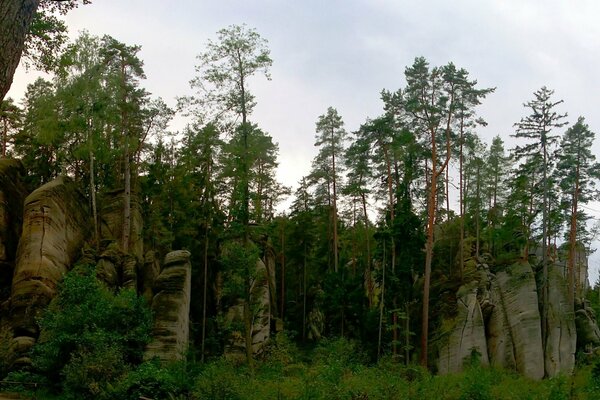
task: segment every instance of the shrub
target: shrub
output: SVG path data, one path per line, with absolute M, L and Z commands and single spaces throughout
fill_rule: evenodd
M 239 393 L 238 386 L 247 384 L 247 379 L 244 379 L 244 370 L 240 368 L 235 368 L 233 364 L 224 359 L 220 359 L 206 366 L 197 379 L 194 386 L 194 394 L 201 399 L 226 400 L 241 400 L 242 398 Z
M 155 399 L 168 399 L 186 395 L 191 391 L 191 382 L 187 371 L 185 362 L 177 362 L 163 367 L 158 360 L 152 360 L 142 364 L 137 368 L 129 373 L 121 382 L 119 382 L 111 392 L 111 399 L 128 400 L 137 400 L 143 397 Z
M 151 314 L 143 299 L 130 290 L 122 290 L 114 294 L 96 280 L 93 268 L 86 266 L 79 266 L 65 276 L 59 287 L 57 295 L 39 321 L 41 331 L 39 340 L 31 351 L 34 370 L 55 384 L 55 390 L 65 390 L 65 397 L 82 398 L 100 398 L 109 386 L 125 374 L 132 366 L 141 363 L 144 348 L 150 338 Z

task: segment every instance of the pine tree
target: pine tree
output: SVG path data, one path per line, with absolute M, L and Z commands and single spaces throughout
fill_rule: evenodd
M 531 114 L 523 118 L 515 124 L 516 130 L 514 137 L 526 140 L 526 144 L 517 146 L 514 150 L 514 154 L 518 159 L 525 160 L 521 165 L 532 174 L 531 187 L 539 187 L 541 192 L 542 230 L 541 240 L 542 262 L 542 296 L 541 300 L 542 308 L 542 334 L 544 350 L 546 345 L 548 309 L 548 248 L 550 237 L 548 233 L 550 201 L 550 194 L 553 189 L 550 179 L 554 165 L 552 154 L 558 143 L 558 136 L 553 133 L 553 129 L 563 127 L 566 123 L 564 119 L 567 114 L 559 114 L 555 108 L 564 101 L 553 101 L 552 96 L 555 92 L 544 87 L 534 93 L 534 99 L 524 104 L 525 107 L 531 110 Z
M 560 187 L 563 193 L 564 201 L 569 206 L 566 210 L 566 216 L 569 227 L 567 234 L 568 245 L 567 274 L 570 308 L 574 306 L 575 295 L 581 291 L 578 285 L 580 281 L 575 275 L 575 255 L 577 243 L 582 243 L 584 239 L 586 221 L 589 217 L 580 208 L 590 201 L 598 198 L 599 193 L 595 186 L 597 181 L 600 177 L 600 165 L 596 161 L 591 149 L 595 134 L 591 132 L 583 117 L 579 117 L 576 123 L 564 133 L 560 146 L 561 150 L 557 167 L 557 174 L 560 178 Z
M 332 246 L 334 259 L 333 262 L 334 272 L 338 272 L 339 255 L 338 222 L 338 210 L 337 205 L 338 197 L 337 188 L 341 181 L 341 174 L 343 170 L 344 141 L 346 136 L 346 132 L 343 127 L 344 123 L 336 109 L 329 107 L 326 114 L 319 116 L 316 126 L 315 146 L 319 146 L 319 152 L 315 159 L 317 163 L 313 168 L 312 176 L 320 176 L 325 179 L 327 186 L 328 203 L 331 208 L 331 223 L 333 235 L 332 240 Z

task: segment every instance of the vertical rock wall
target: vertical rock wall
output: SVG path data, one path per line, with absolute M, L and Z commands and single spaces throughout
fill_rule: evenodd
M 123 211 L 124 207 L 123 202 L 123 189 L 114 191 L 108 193 L 102 197 L 101 202 L 102 206 L 99 214 L 100 220 L 100 234 L 102 239 L 115 241 L 120 245 L 123 234 Z M 143 220 L 141 212 L 141 206 L 137 197 L 132 194 L 131 199 L 131 231 L 129 243 L 130 254 L 134 256 L 140 266 L 144 260 L 143 237 L 142 233 L 143 227 Z
M 271 313 L 269 281 L 269 272 L 267 266 L 260 258 L 256 263 L 256 268 L 253 281 L 250 290 L 250 298 L 251 322 L 252 350 L 253 354 L 259 354 L 263 348 L 270 336 L 270 327 Z M 244 330 L 235 332 L 231 336 L 225 350 L 227 357 L 235 357 L 244 358 L 246 345 L 245 343 Z M 244 305 L 242 299 L 228 309 L 226 317 L 229 323 L 242 327 L 244 326 Z
M 78 257 L 90 225 L 86 200 L 69 178 L 59 177 L 34 191 L 25 200 L 22 232 L 17 251 L 16 263 L 12 286 L 10 303 L 12 323 L 16 346 L 21 354 L 26 352 L 31 346 L 38 333 L 35 320 L 42 308 L 46 306 L 55 295 L 58 283 Z
M 460 291 L 465 292 L 457 299 L 458 313 L 454 321 L 454 326 L 450 333 L 447 343 L 441 349 L 438 364 L 438 369 L 439 373 L 444 374 L 461 370 L 465 360 L 469 358 L 473 351 L 477 351 L 481 357 L 480 361 L 482 365 L 489 365 L 484 321 L 479 302 L 477 298 L 477 288 L 462 287 Z
M 548 269 L 549 273 L 549 279 L 548 329 L 546 341 L 545 356 L 545 368 L 546 376 L 552 377 L 562 374 L 569 374 L 574 370 L 577 336 L 574 315 L 574 311 L 569 309 L 567 282 L 564 278 L 562 272 L 562 266 L 555 264 L 551 264 Z
M 189 324 L 191 277 L 190 252 L 182 250 L 167 253 L 164 261 L 163 268 L 154 285 L 154 295 L 151 307 L 155 318 L 151 343 L 146 347 L 145 360 L 157 357 L 164 362 L 184 359 L 189 340 Z
M 535 276 L 529 263 L 519 262 L 496 274 L 498 284 L 502 298 L 503 308 L 502 312 L 505 314 L 512 340 L 517 371 L 532 379 L 541 379 L 544 375 L 544 355 L 542 345 L 541 322 L 538 304 L 538 294 Z

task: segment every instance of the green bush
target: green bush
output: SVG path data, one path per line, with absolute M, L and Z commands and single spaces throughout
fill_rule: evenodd
M 151 322 L 151 313 L 143 299 L 130 290 L 121 290 L 116 295 L 95 279 L 93 268 L 88 266 L 79 266 L 65 276 L 59 287 L 57 295 L 39 321 L 41 331 L 39 340 L 32 350 L 33 371 L 53 382 L 55 391 L 64 391 L 64 398 L 102 398 L 112 383 L 120 379 L 134 366 L 141 362 L 144 349 L 150 338 Z
M 157 359 L 144 363 L 134 370 L 129 373 L 122 381 L 117 384 L 110 394 L 112 399 L 127 400 L 138 400 L 141 396 L 154 399 L 168 399 L 186 395 L 191 391 L 191 381 L 187 371 L 185 362 L 174 363 L 163 367 Z
M 220 359 L 208 365 L 205 369 L 201 372 L 194 385 L 194 394 L 200 399 L 227 400 L 240 400 L 244 398 L 240 396 L 238 389 L 242 385 L 250 385 L 248 377 L 244 368 L 236 367 L 230 362 L 224 359 Z

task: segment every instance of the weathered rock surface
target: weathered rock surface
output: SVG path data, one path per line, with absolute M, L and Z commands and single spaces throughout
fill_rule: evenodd
M 600 345 L 600 329 L 597 323 L 596 317 L 588 302 L 584 301 L 576 311 L 575 314 L 575 319 L 577 331 L 577 347 L 587 352 L 589 352 Z
M 458 314 L 451 320 L 447 319 L 442 326 L 448 329 L 447 339 L 440 348 L 438 367 L 440 373 L 460 372 L 463 367 L 463 360 L 475 349 L 482 354 L 481 363 L 507 369 L 513 369 L 530 378 L 537 379 L 571 373 L 574 367 L 576 349 L 585 347 L 592 348 L 600 344 L 600 334 L 592 310 L 584 308 L 577 311 L 577 319 L 568 304 L 567 287 L 563 265 L 558 262 L 548 265 L 549 276 L 548 283 L 549 293 L 546 344 L 543 348 L 539 296 L 535 275 L 529 262 L 518 262 L 494 274 L 487 272 L 485 265 L 478 265 L 476 274 L 471 265 L 465 264 L 465 283 L 457 293 Z
M 454 322 L 454 327 L 451 332 L 447 342 L 441 349 L 438 365 L 438 371 L 442 374 L 446 374 L 454 371 L 461 370 L 466 359 L 475 351 L 481 355 L 481 365 L 489 365 L 484 322 L 476 291 L 469 291 L 458 298 L 458 314 Z
M 256 263 L 256 268 L 253 281 L 250 290 L 250 303 L 252 331 L 252 350 L 253 354 L 260 354 L 263 348 L 270 336 L 270 327 L 271 313 L 269 279 L 269 272 L 264 262 L 260 258 Z M 230 340 L 225 350 L 227 357 L 240 357 L 244 355 L 246 347 L 244 333 L 243 331 L 235 331 Z M 226 317 L 228 323 L 240 326 L 244 326 L 244 304 L 241 300 L 228 309 Z
M 123 233 L 123 200 L 124 194 L 123 189 L 116 191 L 110 192 L 103 197 L 101 202 L 102 206 L 99 213 L 100 235 L 103 240 L 111 240 L 121 244 Z M 142 264 L 144 260 L 143 239 L 143 221 L 140 204 L 138 198 L 132 194 L 131 199 L 131 232 L 129 242 L 129 253 L 134 256 L 138 264 Z
M 23 202 L 27 194 L 26 189 L 22 181 L 25 171 L 21 162 L 17 160 L 9 159 L 0 159 L 0 303 L 8 298 L 10 291 L 11 283 L 14 270 L 15 259 L 18 242 L 21 232 L 23 208 Z
M 545 368 L 546 376 L 552 377 L 562 374 L 571 374 L 575 365 L 575 357 L 577 337 L 574 315 L 573 310 L 569 310 L 568 292 L 566 280 L 564 279 L 561 266 L 557 264 L 551 264 L 548 269 L 548 285 L 549 291 L 548 314 L 548 329 L 546 341 L 545 358 Z
M 507 316 L 502 293 L 498 281 L 493 277 L 491 288 L 491 302 L 494 306 L 489 320 L 487 329 L 488 347 L 488 352 L 490 364 L 494 367 L 515 370 L 517 369 L 516 364 L 514 342 L 512 335 L 512 331 Z
M 144 258 L 144 263 L 141 269 L 139 283 L 140 281 L 140 291 L 141 295 L 145 298 L 149 305 L 151 304 L 153 296 L 153 288 L 155 280 L 159 276 L 160 272 L 160 264 L 158 259 L 157 259 L 154 251 L 148 251 Z
M 440 373 L 454 373 L 462 370 L 464 361 L 474 349 L 481 354 L 481 361 L 484 365 L 489 363 L 495 366 L 515 369 L 526 376 L 535 379 L 541 379 L 544 375 L 544 353 L 542 347 L 540 317 L 538 306 L 538 293 L 534 274 L 529 263 L 517 263 L 494 275 L 488 272 L 486 267 L 481 265 L 477 267 L 477 272 L 472 272 L 476 267 L 465 265 L 465 279 L 467 283 L 460 288 L 457 294 L 458 312 L 448 336 L 447 343 L 441 347 L 438 363 Z
M 532 379 L 541 379 L 544 375 L 544 354 L 542 346 L 541 322 L 538 304 L 538 294 L 535 276 L 529 263 L 519 262 L 496 274 L 506 318 L 512 338 L 517 371 Z
M 10 304 L 12 320 L 12 326 L 16 336 L 37 338 L 37 330 L 35 319 L 41 309 L 46 306 L 55 295 L 58 283 L 73 264 L 78 257 L 89 227 L 89 217 L 86 200 L 69 178 L 59 177 L 34 191 L 25 200 L 22 232 L 17 251 L 15 271 L 12 286 Z
M 479 354 L 481 365 L 489 365 L 484 318 L 481 305 L 489 302 L 480 302 L 481 299 L 487 298 L 488 292 L 487 288 L 489 280 L 486 269 L 482 267 L 479 271 L 474 265 L 466 272 L 473 278 L 466 284 L 461 286 L 457 294 L 457 315 L 451 322 L 450 332 L 447 339 L 440 349 L 440 354 L 438 362 L 438 373 L 445 374 L 462 370 L 465 361 L 475 352 Z
M 168 253 L 165 258 L 162 271 L 155 282 L 154 289 L 155 294 L 151 307 L 155 317 L 152 339 L 146 350 L 145 359 L 150 359 L 156 357 L 165 362 L 184 359 L 189 340 L 189 322 L 191 279 L 190 252 L 181 250 Z

